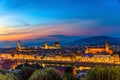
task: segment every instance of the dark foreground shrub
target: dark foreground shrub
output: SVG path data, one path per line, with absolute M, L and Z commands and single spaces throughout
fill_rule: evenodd
M 97 66 L 91 69 L 87 72 L 86 80 L 120 80 L 120 67 L 119 66 L 109 67 L 104 67 L 104 68 L 100 66 Z

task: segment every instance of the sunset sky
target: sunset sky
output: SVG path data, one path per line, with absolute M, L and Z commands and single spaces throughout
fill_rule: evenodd
M 120 37 L 120 0 L 0 0 L 0 41 L 9 40 L 27 39 L 31 39 L 38 38 L 50 35 L 60 35 L 79 36 L 92 36 L 105 35 L 109 36 Z

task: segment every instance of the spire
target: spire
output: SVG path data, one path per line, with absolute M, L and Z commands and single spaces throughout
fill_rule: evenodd
M 18 49 L 21 49 L 21 44 L 19 39 L 18 44 Z

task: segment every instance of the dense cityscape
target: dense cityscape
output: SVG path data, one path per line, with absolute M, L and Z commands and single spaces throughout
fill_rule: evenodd
M 0 0 L 0 80 L 120 80 L 120 0 Z
M 106 38 L 105 44 L 103 47 L 99 46 L 94 46 L 74 47 L 70 47 L 66 46 L 62 47 L 58 41 L 55 41 L 51 46 L 46 42 L 41 46 L 27 47 L 21 46 L 21 41 L 18 41 L 17 44 L 17 48 L 9 48 L 11 47 L 5 48 L 1 48 L 0 51 L 0 58 L 1 62 L 0 65 L 0 69 L 7 71 L 11 73 L 19 73 L 21 70 L 21 68 L 24 68 L 29 65 L 37 65 L 40 69 L 41 67 L 44 68 L 50 67 L 54 68 L 60 72 L 60 74 L 66 73 L 65 72 L 67 68 L 71 68 L 72 70 L 72 74 L 76 79 L 81 80 L 82 78 L 84 79 L 88 70 L 97 65 L 106 66 L 120 66 L 120 58 L 119 56 L 120 50 L 118 51 L 113 50 L 113 49 L 110 45 L 108 39 Z

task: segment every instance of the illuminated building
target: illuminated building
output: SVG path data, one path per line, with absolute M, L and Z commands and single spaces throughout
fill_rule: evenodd
M 76 74 L 76 66 L 74 66 L 73 69 L 73 76 L 76 76 L 77 72 Z
M 29 52 L 33 51 L 37 51 L 36 48 L 32 49 L 34 48 L 30 48 L 21 46 L 21 42 L 19 40 L 18 42 L 17 45 L 18 43 L 17 47 L 17 51 L 22 52 L 20 51 L 24 51 L 27 52 L 25 51 Z
M 108 40 L 106 40 L 105 47 L 87 47 L 87 50 L 86 48 L 85 53 L 90 53 L 95 54 L 105 52 L 111 54 L 113 53 L 113 49 L 112 51 L 109 46 Z
M 39 50 L 38 48 L 40 47 L 28 48 L 30 47 L 25 47 L 21 46 L 21 42 L 19 40 L 18 42 L 17 45 L 18 43 L 17 50 L 17 51 L 21 51 L 19 52 L 23 51 L 27 52 L 25 51 L 30 52 L 35 51 L 35 52 Z M 51 46 L 46 43 L 40 48 L 44 49 L 60 49 L 61 48 L 58 41 L 55 41 L 53 46 Z
M 17 49 L 20 50 L 21 50 L 21 44 L 19 40 L 18 43 Z
M 74 55 L 65 55 L 67 56 L 62 55 L 48 56 L 44 56 L 44 57 L 41 55 L 37 55 L 35 59 L 35 57 L 34 54 L 28 55 L 30 54 L 14 54 L 14 56 L 10 55 L 12 54 L 5 53 L 7 54 L 3 53 L 5 54 L 0 54 L 0 58 L 6 59 L 14 61 L 15 60 L 17 60 L 20 61 L 20 62 L 18 62 L 18 64 L 21 64 L 21 60 L 23 61 L 24 59 L 25 61 L 28 60 L 37 61 L 35 60 L 42 61 L 40 60 L 45 61 L 53 61 L 57 62 L 55 61 L 65 62 L 63 61 L 68 62 L 88 62 L 103 63 L 107 63 L 120 64 L 120 59 L 119 55 L 109 55 L 111 54 L 107 55 L 100 55 L 102 54 L 98 55 L 99 54 L 95 55 L 91 56 L 92 57 L 86 56 L 76 55 L 72 56 Z M 75 71 L 75 67 L 73 70 L 74 74 L 77 73 Z
M 17 50 L 19 51 L 23 51 L 27 49 L 27 47 L 23 47 L 21 46 L 21 42 L 19 40 L 18 42 L 17 45 L 18 43 Z
M 45 43 L 42 47 L 42 49 L 60 49 L 61 48 L 58 41 L 55 41 L 53 46 L 48 45 L 48 43 Z
M 17 65 L 17 61 L 13 60 L 12 61 L 7 59 L 4 59 L 0 58 L 0 69 L 15 69 L 15 68 Z

